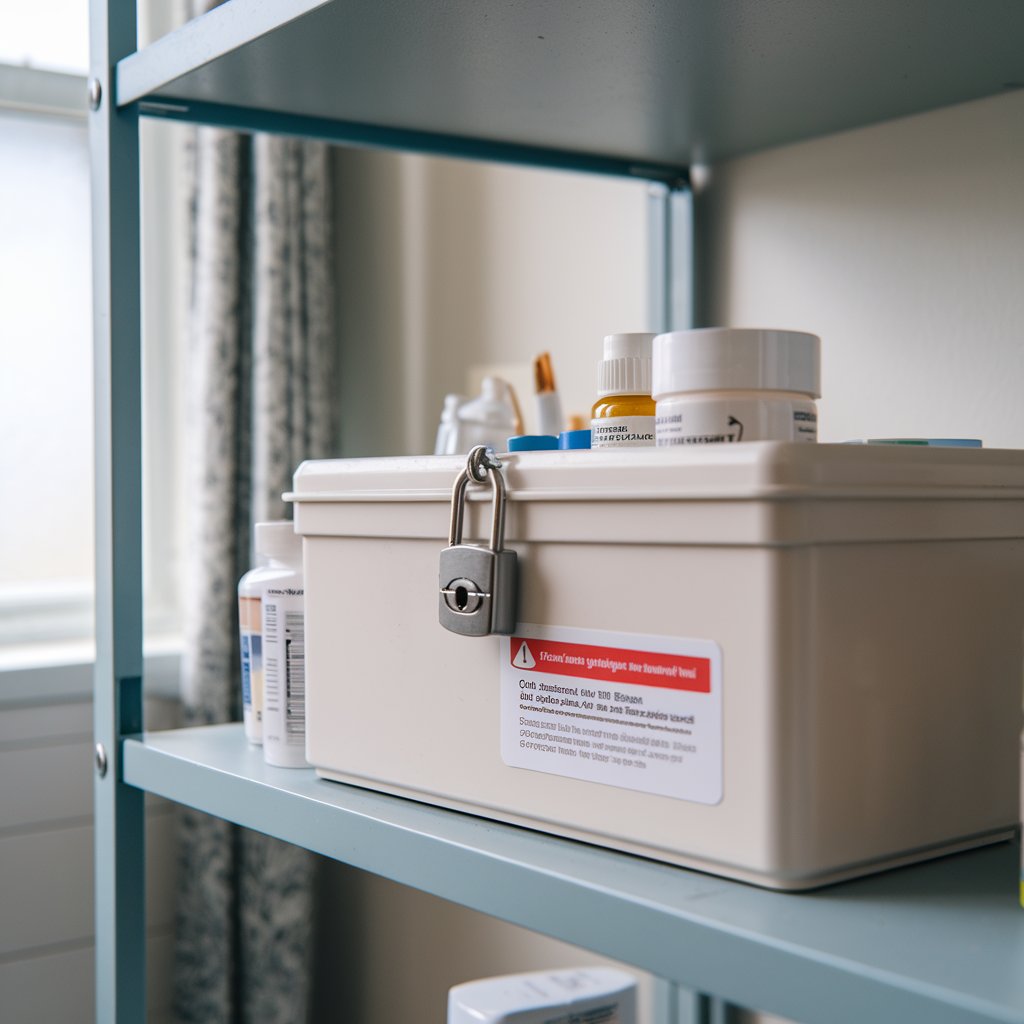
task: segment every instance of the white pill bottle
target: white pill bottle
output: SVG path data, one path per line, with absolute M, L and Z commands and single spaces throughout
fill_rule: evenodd
M 264 699 L 263 726 L 263 752 L 266 763 L 280 767 L 303 767 L 307 765 L 305 754 L 305 725 L 306 721 L 304 620 L 305 607 L 301 536 L 295 534 L 292 524 L 288 522 L 286 530 L 274 531 L 270 555 L 282 572 L 264 583 L 261 610 Z
M 295 532 L 291 521 L 280 520 L 255 523 L 253 544 L 256 565 L 241 578 L 238 585 L 239 631 L 244 730 L 247 740 L 257 746 L 263 743 L 264 684 L 263 680 L 262 621 L 262 602 L 264 590 L 267 584 L 283 576 L 289 576 L 294 569 L 289 560 L 294 560 L 296 549 L 301 560 L 301 539 Z
M 820 338 L 810 333 L 752 328 L 706 328 L 658 334 L 653 344 L 652 395 L 656 402 L 656 446 L 669 446 L 763 440 L 817 442 L 817 400 L 820 396 Z

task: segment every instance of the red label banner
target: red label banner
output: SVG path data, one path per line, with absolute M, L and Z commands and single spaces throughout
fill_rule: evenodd
M 704 693 L 711 693 L 711 661 L 705 658 L 518 637 L 511 637 L 509 649 L 511 664 L 519 669 L 612 683 L 625 683 Z

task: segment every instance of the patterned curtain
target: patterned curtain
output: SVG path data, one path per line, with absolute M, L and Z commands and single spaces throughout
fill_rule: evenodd
M 251 524 L 259 520 L 291 517 L 280 496 L 301 459 L 328 456 L 333 431 L 330 387 L 333 340 L 328 154 L 324 145 L 274 137 L 247 138 L 217 129 L 196 129 L 190 151 L 192 206 L 191 294 L 189 315 L 190 539 L 187 553 L 182 689 L 186 724 L 213 724 L 241 719 L 236 585 L 250 565 Z M 305 851 L 184 808 L 181 813 L 174 1003 L 177 1020 L 199 1024 L 298 1024 L 308 1018 L 313 859 Z

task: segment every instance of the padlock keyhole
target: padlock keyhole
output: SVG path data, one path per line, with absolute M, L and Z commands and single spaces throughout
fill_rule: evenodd
M 446 605 L 454 612 L 466 615 L 474 614 L 482 605 L 485 595 L 480 593 L 477 583 L 467 577 L 458 577 L 449 582 L 442 592 Z

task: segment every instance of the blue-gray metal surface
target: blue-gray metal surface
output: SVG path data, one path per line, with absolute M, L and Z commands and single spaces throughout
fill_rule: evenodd
M 653 998 L 653 1014 L 656 1024 L 732 1024 L 742 1018 L 742 1010 L 726 1002 L 704 994 L 690 991 L 664 979 L 655 979 Z
M 781 894 L 410 801 L 317 779 L 311 770 L 272 769 L 245 743 L 241 725 L 153 734 L 125 742 L 125 778 L 133 785 L 481 911 L 634 964 L 679 985 L 712 993 L 719 998 L 817 1024 L 909 1024 L 1024 1024 L 1024 916 L 1016 901 L 1016 847 L 1007 843 L 805 894 Z
M 261 132 L 320 140 L 340 145 L 379 149 L 547 169 L 642 179 L 667 183 L 677 188 L 685 185 L 688 179 L 687 170 L 682 166 L 589 153 L 569 151 L 553 146 L 545 147 L 445 134 L 387 127 L 320 117 L 305 116 L 202 101 L 145 100 L 138 103 L 139 112 L 147 117 L 190 122 L 248 132 Z
M 856 3 L 790 0 L 590 0 L 584 4 L 530 0 L 499 4 L 468 0 L 378 0 L 374 3 L 307 0 L 232 0 L 120 64 L 118 103 L 155 98 L 187 103 L 197 101 L 284 114 L 614 157 L 626 161 L 684 167 L 997 93 L 1024 80 L 1024 5 L 1017 0 L 988 0 L 981 6 L 954 0 L 860 0 Z
M 694 269 L 695 251 L 694 240 L 693 195 L 688 187 L 653 184 L 649 188 L 648 207 L 648 304 L 650 329 L 656 332 L 686 329 L 694 326 Z
M 90 77 L 100 84 L 99 102 L 89 119 L 92 183 L 96 521 L 96 651 L 94 689 L 94 735 L 104 754 L 105 770 L 96 772 L 94 790 L 95 834 L 96 1017 L 97 1021 L 131 1024 L 145 1019 L 144 822 L 143 793 L 122 781 L 121 736 L 142 729 L 141 408 L 139 157 L 138 119 L 135 110 L 118 110 L 111 101 L 113 65 L 136 46 L 136 0 L 93 0 L 90 10 Z

